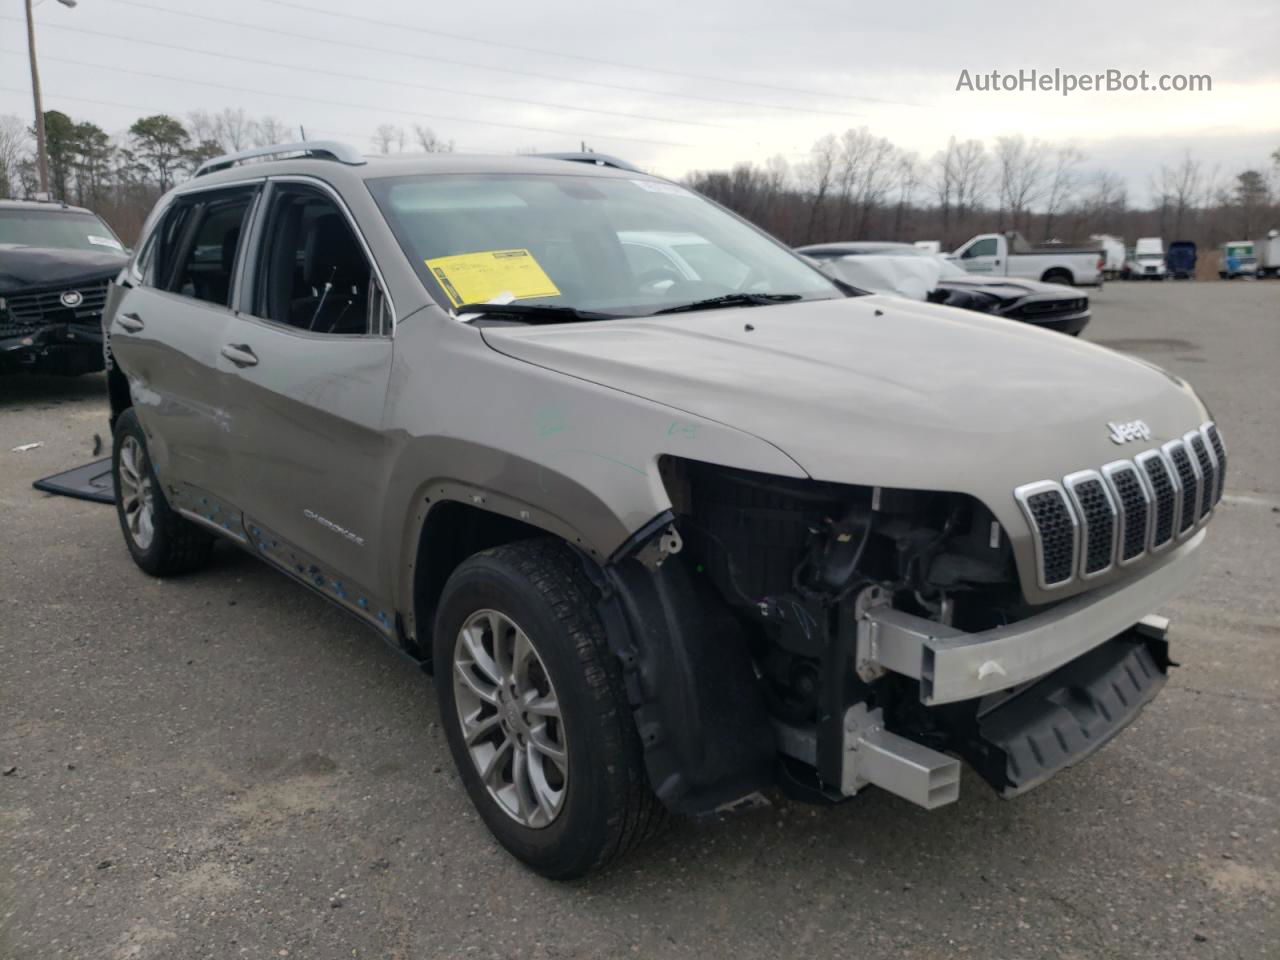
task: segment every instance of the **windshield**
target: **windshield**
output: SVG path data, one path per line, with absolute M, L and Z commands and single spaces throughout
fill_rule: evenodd
M 834 299 L 845 294 L 814 268 L 765 235 L 688 190 L 666 181 L 571 175 L 432 175 L 369 181 L 370 188 L 401 245 L 432 295 L 446 308 L 478 303 L 544 305 L 621 316 L 647 315 L 676 306 L 738 294 L 728 305 L 758 305 L 779 299 Z
M 0 211 L 0 244 L 13 244 L 44 248 L 73 249 L 123 252 L 122 244 L 102 221 L 92 214 L 55 210 L 11 209 Z

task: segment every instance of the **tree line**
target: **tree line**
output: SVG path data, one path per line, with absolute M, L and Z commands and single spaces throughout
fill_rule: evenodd
M 1017 230 L 1034 243 L 1083 241 L 1094 234 L 1111 234 L 1132 241 L 1140 236 L 1162 236 L 1166 241 L 1191 240 L 1206 248 L 1230 239 L 1254 239 L 1267 229 L 1280 227 L 1280 147 L 1262 165 L 1226 175 L 1186 152 L 1175 162 L 1160 165 L 1147 179 L 1148 201 L 1137 201 L 1117 173 L 1089 167 L 1087 155 L 1077 147 L 1011 134 L 991 142 L 951 137 L 945 147 L 926 159 L 863 127 L 819 138 L 803 162 L 792 165 L 779 155 L 760 164 L 744 161 L 727 170 L 697 171 L 684 178 L 686 185 L 737 212 L 792 245 L 823 242 L 868 240 L 895 241 L 936 240 L 948 251 L 976 233 Z
M 1252 239 L 1280 223 L 1280 148 L 1264 164 L 1227 175 L 1188 154 L 1153 171 L 1146 184 L 1149 200 L 1136 201 L 1118 174 L 1089 166 L 1087 155 L 1075 146 L 1012 135 L 985 141 L 952 137 L 932 156 L 924 157 L 862 127 L 820 137 L 802 163 L 790 164 L 782 157 L 689 174 L 684 182 L 792 244 L 845 240 L 936 240 L 949 250 L 975 233 L 1018 229 L 1032 242 L 1076 242 L 1102 232 L 1126 238 L 1154 235 L 1212 246 L 1228 239 Z M 118 136 L 56 110 L 45 113 L 51 191 L 55 198 L 90 207 L 104 217 L 128 243 L 132 241 L 156 198 L 211 156 L 303 138 L 301 132 L 272 116 L 253 117 L 238 107 L 213 112 L 193 111 L 184 120 L 163 113 L 139 118 Z M 33 195 L 38 188 L 33 132 L 18 117 L 0 117 L 0 197 Z M 373 152 L 451 152 L 455 145 L 424 126 L 380 125 L 369 139 Z
M 254 117 L 235 107 L 215 112 L 193 111 L 182 120 L 164 113 L 137 118 L 124 133 L 114 136 L 92 122 L 77 120 L 58 110 L 45 111 L 45 124 L 50 193 L 56 199 L 91 208 L 101 215 L 126 242 L 132 242 L 156 199 L 176 183 L 188 178 L 203 161 L 223 154 L 301 139 L 301 133 L 273 116 Z M 0 116 L 0 198 L 33 196 L 40 190 L 33 130 L 16 116 Z M 454 143 L 439 138 L 430 128 L 418 125 L 408 132 L 398 127 L 383 125 L 370 138 L 374 152 L 387 153 L 413 149 L 434 152 L 452 152 Z

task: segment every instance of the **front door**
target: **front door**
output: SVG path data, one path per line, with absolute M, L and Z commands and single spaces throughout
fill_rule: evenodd
M 992 236 L 976 240 L 960 253 L 959 263 L 968 272 L 979 274 L 1004 274 L 999 255 L 999 245 L 997 239 Z
M 236 501 L 245 514 L 247 532 L 259 553 L 389 632 L 392 616 L 375 561 L 387 545 L 378 542 L 383 485 L 394 450 L 381 428 L 393 353 L 390 324 L 385 317 L 385 298 L 351 219 L 334 194 L 318 184 L 273 180 L 266 195 L 238 314 L 228 322 L 218 363 L 231 385 L 226 399 L 227 437 L 236 474 Z
M 231 485 L 225 433 L 225 412 L 217 365 L 231 315 L 233 281 L 241 234 L 260 187 L 254 185 L 198 193 L 175 200 L 154 230 L 113 316 L 109 333 L 113 357 L 128 379 L 134 410 L 147 434 L 149 453 L 162 486 L 174 505 L 234 533 L 239 523 L 227 506 Z

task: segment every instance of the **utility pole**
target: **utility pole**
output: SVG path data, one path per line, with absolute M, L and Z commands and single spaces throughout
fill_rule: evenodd
M 37 145 L 37 162 L 41 193 L 49 194 L 49 178 L 45 120 L 37 62 L 32 0 L 25 0 L 30 67 L 35 115 L 35 126 Z M 69 8 L 75 7 L 78 0 L 57 0 L 63 5 Z
M 25 0 L 30 67 L 35 114 L 35 126 L 37 145 L 37 162 L 41 192 L 47 194 L 49 190 L 49 180 L 46 144 L 45 122 L 36 54 L 32 0 Z

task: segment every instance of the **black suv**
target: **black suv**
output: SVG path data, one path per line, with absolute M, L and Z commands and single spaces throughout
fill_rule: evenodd
M 20 370 L 73 376 L 104 369 L 101 317 L 109 283 L 127 261 L 126 250 L 112 230 L 90 210 L 52 202 L 2 200 L 0 204 L 0 374 Z

